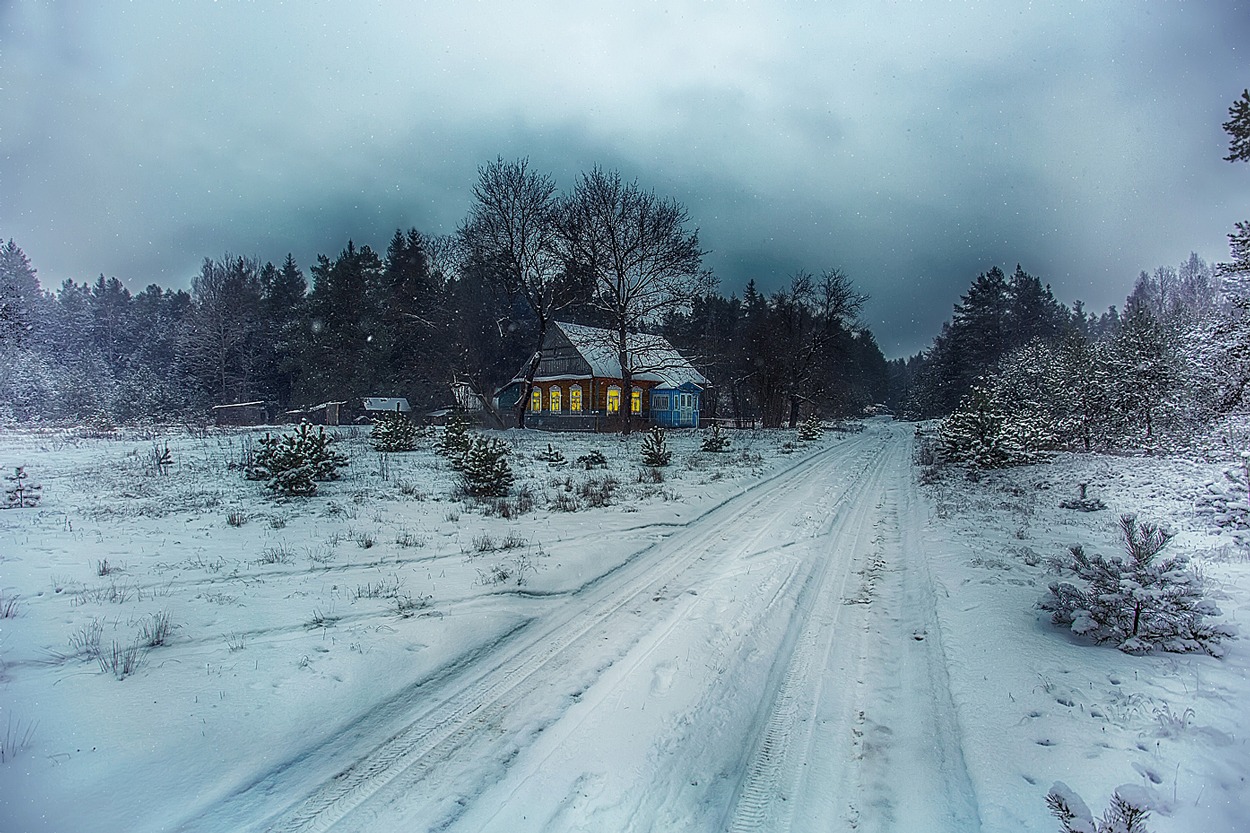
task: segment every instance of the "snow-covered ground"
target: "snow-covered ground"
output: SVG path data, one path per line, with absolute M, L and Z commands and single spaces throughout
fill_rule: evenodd
M 85 438 L 67 432 L 0 435 L 2 471 L 23 464 L 44 490 L 37 508 L 0 512 L 0 617 L 0 831 L 769 830 L 1054 831 L 1043 796 L 1062 779 L 1099 811 L 1117 784 L 1143 785 L 1155 803 L 1154 831 L 1239 831 L 1250 817 L 1249 756 L 1241 724 L 1250 692 L 1244 641 L 1229 642 L 1227 656 L 1132 656 L 1079 642 L 1033 606 L 1052 579 L 1046 563 L 1073 543 L 1111 553 L 1118 514 L 1130 510 L 1179 530 L 1172 547 L 1194 554 L 1228 619 L 1248 633 L 1250 548 L 1214 522 L 1237 510 L 1219 466 L 1180 461 L 1073 456 L 968 482 L 955 472 L 921 487 L 911 460 L 912 427 L 874 419 L 862 433 L 833 433 L 784 455 L 794 432 L 734 432 L 727 454 L 700 453 L 695 433 L 670 433 L 674 461 L 659 484 L 640 474 L 639 438 L 505 432 L 518 478 L 507 504 L 456 499 L 454 471 L 429 449 L 379 457 L 359 431 L 343 431 L 352 466 L 312 498 L 277 502 L 237 470 L 258 435 L 248 432 Z M 1081 481 L 1110 508 L 1087 514 L 1057 507 Z M 163 645 L 138 650 L 130 670 L 125 651 L 165 616 L 173 627 Z M 610 468 L 586 472 L 571 461 L 598 448 Z M 538 457 L 551 441 L 571 463 L 552 469 Z M 162 474 L 153 460 L 168 440 L 174 465 Z

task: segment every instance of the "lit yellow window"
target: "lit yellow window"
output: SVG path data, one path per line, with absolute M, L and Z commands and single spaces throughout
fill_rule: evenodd
M 542 411 L 542 391 L 538 388 L 533 388 L 531 393 L 530 404 L 530 410 L 536 412 Z
M 608 389 L 607 396 L 607 411 L 609 414 L 614 413 L 619 413 L 621 401 L 621 392 L 619 388 L 612 387 Z
M 640 414 L 642 409 L 641 406 L 642 399 L 641 398 L 641 391 L 636 389 L 631 392 L 631 412 L 635 414 Z
M 580 412 L 582 409 L 582 391 L 580 387 L 573 387 L 570 391 L 570 410 L 574 412 Z
M 555 412 L 561 411 L 562 407 L 562 393 L 560 387 L 553 387 L 549 393 L 549 410 Z

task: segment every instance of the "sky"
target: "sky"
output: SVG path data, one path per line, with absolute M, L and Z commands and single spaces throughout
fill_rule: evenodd
M 365 2 L 0 0 L 0 237 L 23 247 L 45 287 L 115 275 L 136 292 L 152 283 L 187 289 L 204 258 L 232 253 L 280 263 L 289 251 L 306 270 L 319 253 L 335 256 L 351 240 L 383 252 L 396 228 L 449 235 L 467 214 L 478 168 L 489 160 L 525 158 L 567 190 L 594 164 L 613 169 L 686 206 L 723 293 L 740 293 L 748 279 L 773 292 L 799 270 L 841 269 L 870 297 L 862 318 L 889 357 L 925 349 L 975 276 L 995 265 L 1037 274 L 1062 301 L 1099 309 L 1122 302 L 1139 271 L 1182 262 L 1192 250 L 1211 262 L 1225 259 L 1232 224 L 1250 217 L 1250 165 L 1226 163 L 1228 108 L 1250 81 L 1250 2 L 1134 0 L 1087 2 L 641 2 Z

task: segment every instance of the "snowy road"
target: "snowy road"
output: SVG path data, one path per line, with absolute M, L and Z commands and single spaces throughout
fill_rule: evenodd
M 186 823 L 186 831 L 233 829 L 286 831 L 487 830 L 978 830 L 979 820 L 962 754 L 919 529 L 922 521 L 909 460 L 911 436 L 905 427 L 880 422 L 851 440 L 822 451 L 680 526 L 639 531 L 656 540 L 623 566 L 569 595 L 496 597 L 492 604 L 513 606 L 521 625 L 401 701 L 378 704 L 377 715 L 354 726 L 352 743 L 339 739 L 271 771 L 264 779 Z M 346 767 L 343 750 L 362 750 Z

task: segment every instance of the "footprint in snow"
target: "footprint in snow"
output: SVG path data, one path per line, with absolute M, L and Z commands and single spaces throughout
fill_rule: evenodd
M 656 667 L 653 673 L 653 678 L 651 686 L 651 690 L 653 694 L 660 696 L 667 694 L 671 688 L 676 674 L 676 667 L 670 662 L 665 662 Z

